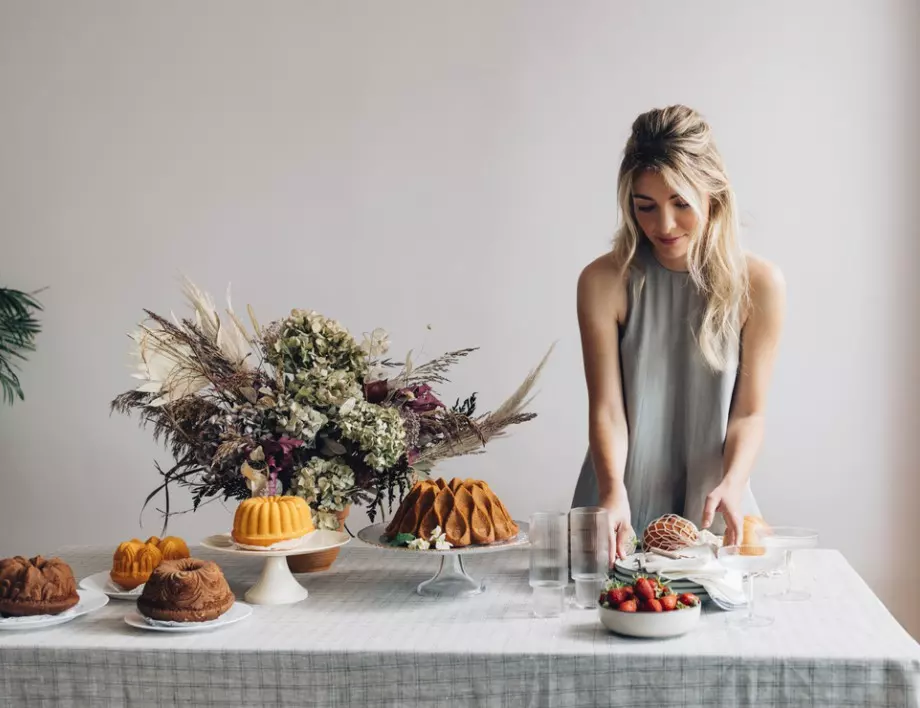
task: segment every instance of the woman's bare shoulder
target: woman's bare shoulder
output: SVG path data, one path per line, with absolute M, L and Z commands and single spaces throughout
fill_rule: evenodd
M 617 319 L 622 321 L 626 307 L 626 289 L 627 273 L 615 261 L 611 252 L 597 258 L 583 268 L 579 277 L 578 286 L 578 298 L 580 308 L 589 308 L 595 311 L 599 310 L 607 312 L 614 311 L 617 315 Z
M 785 292 L 785 278 L 780 268 L 775 264 L 755 254 L 747 253 L 746 257 L 750 287 L 751 300 L 757 305 L 767 305 L 783 299 Z

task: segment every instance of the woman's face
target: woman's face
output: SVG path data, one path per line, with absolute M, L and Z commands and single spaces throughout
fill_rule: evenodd
M 681 270 L 686 269 L 686 259 L 691 237 L 695 234 L 700 226 L 698 217 L 688 203 L 675 193 L 660 173 L 646 169 L 634 177 L 632 197 L 635 217 L 642 231 L 652 244 L 659 261 L 669 268 Z M 704 208 L 708 208 L 708 199 L 704 199 Z

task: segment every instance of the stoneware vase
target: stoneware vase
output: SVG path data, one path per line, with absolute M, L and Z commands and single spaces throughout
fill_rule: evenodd
M 316 553 L 290 556 L 287 557 L 287 563 L 292 573 L 309 573 L 326 571 L 330 568 L 336 559 L 340 551 L 340 547 L 339 547 Z M 343 530 L 345 520 L 348 516 L 350 511 L 350 504 L 342 511 L 337 513 L 340 527 L 339 530 Z

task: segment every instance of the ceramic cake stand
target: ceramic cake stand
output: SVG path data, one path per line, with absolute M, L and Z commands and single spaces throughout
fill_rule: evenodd
M 479 594 L 485 590 L 485 582 L 472 578 L 464 569 L 463 560 L 464 556 L 499 552 L 528 545 L 529 539 L 526 530 L 526 524 L 515 521 L 521 530 L 516 536 L 508 540 L 486 545 L 475 545 L 441 551 L 435 549 L 423 550 L 414 550 L 404 546 L 391 546 L 384 534 L 387 524 L 379 523 L 366 527 L 358 533 L 358 538 L 365 543 L 380 549 L 405 554 L 412 554 L 418 557 L 436 556 L 440 558 L 440 566 L 438 572 L 431 578 L 418 585 L 416 591 L 419 595 L 428 596 L 465 597 Z
M 265 562 L 258 582 L 245 592 L 244 599 L 251 604 L 272 605 L 291 604 L 308 598 L 308 591 L 294 577 L 287 564 L 286 557 L 296 555 L 304 555 L 328 550 L 345 545 L 351 539 L 347 533 L 337 531 L 317 530 L 307 535 L 299 545 L 290 549 L 258 551 L 238 548 L 228 533 L 211 536 L 201 541 L 202 546 L 209 549 L 234 555 L 263 558 Z

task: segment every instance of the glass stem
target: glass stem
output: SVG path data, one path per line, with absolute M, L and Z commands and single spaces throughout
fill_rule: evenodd
M 795 585 L 793 576 L 794 570 L 794 566 L 792 558 L 792 550 L 785 550 L 785 559 L 787 580 L 786 587 L 786 593 L 790 594 L 795 590 Z
M 754 572 L 747 575 L 746 579 L 748 602 L 748 618 L 753 620 L 755 616 L 754 611 Z

